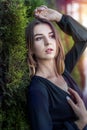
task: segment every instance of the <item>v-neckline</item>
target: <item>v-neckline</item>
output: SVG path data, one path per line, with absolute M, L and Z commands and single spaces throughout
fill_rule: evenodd
M 34 77 L 40 78 L 46 81 L 54 86 L 55 86 L 55 88 L 69 95 L 70 97 L 70 94 L 66 91 L 59 87 L 54 83 L 48 79 L 44 77 L 38 75 L 34 75 Z M 65 79 L 65 81 L 66 81 L 66 80 Z M 69 86 L 68 85 L 68 87 L 69 87 Z

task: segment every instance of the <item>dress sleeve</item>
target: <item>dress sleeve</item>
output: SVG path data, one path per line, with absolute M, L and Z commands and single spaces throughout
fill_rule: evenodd
M 65 127 L 66 128 L 62 130 L 80 130 L 77 125 L 73 122 L 66 122 L 68 121 L 64 122 Z M 81 130 L 87 130 L 87 125 L 85 125 L 85 127 Z
M 70 16 L 66 15 L 63 15 L 63 16 L 60 22 L 57 23 L 62 30 L 67 34 L 71 36 L 72 36 L 73 39 L 75 44 L 73 46 L 70 50 L 66 55 L 65 60 L 65 66 L 67 70 L 71 73 L 78 60 L 85 49 L 87 45 L 87 29 L 84 27 Z
M 52 123 L 51 118 L 49 112 L 49 106 L 47 93 L 43 87 L 41 85 L 42 89 L 37 89 L 33 90 L 28 93 L 29 97 L 28 95 L 28 106 L 29 110 L 27 111 L 29 111 L 29 115 L 30 121 L 31 130 L 52 130 Z

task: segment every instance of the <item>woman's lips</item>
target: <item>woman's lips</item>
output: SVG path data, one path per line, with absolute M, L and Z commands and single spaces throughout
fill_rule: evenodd
M 49 54 L 49 53 L 53 52 L 53 49 L 52 48 L 48 48 L 48 50 L 47 48 L 45 52 Z

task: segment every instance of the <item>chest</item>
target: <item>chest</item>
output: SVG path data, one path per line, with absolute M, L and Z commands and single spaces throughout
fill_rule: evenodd
M 48 79 L 55 85 L 57 86 L 55 87 L 57 87 L 68 93 L 68 86 L 66 82 L 63 77 L 58 77 L 60 78 L 55 77 L 53 78 Z
M 63 121 L 66 120 L 64 121 L 72 119 L 72 121 L 77 119 L 77 118 L 74 112 L 68 103 L 66 99 L 67 94 L 69 97 L 69 94 L 59 88 L 58 89 L 60 90 L 55 89 L 53 90 L 51 89 L 49 93 L 50 93 L 49 96 L 49 109 L 51 116 L 53 120 Z

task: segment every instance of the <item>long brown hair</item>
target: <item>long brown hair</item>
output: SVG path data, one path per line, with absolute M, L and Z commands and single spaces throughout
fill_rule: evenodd
M 39 24 L 44 23 L 48 24 L 51 28 L 53 31 L 55 35 L 57 46 L 57 55 L 55 61 L 56 59 L 56 66 L 57 72 L 58 74 L 62 74 L 64 71 L 65 67 L 64 60 L 65 58 L 64 51 L 60 37 L 58 32 L 55 28 L 52 23 L 46 20 L 38 19 L 34 19 L 31 23 L 30 22 L 26 28 L 26 34 L 25 32 L 27 46 L 28 50 L 27 60 L 29 67 L 29 73 L 30 77 L 34 76 L 36 72 L 37 66 L 37 62 L 34 55 L 33 56 L 32 52 L 34 41 L 34 34 L 33 30 L 34 32 L 34 27 Z

